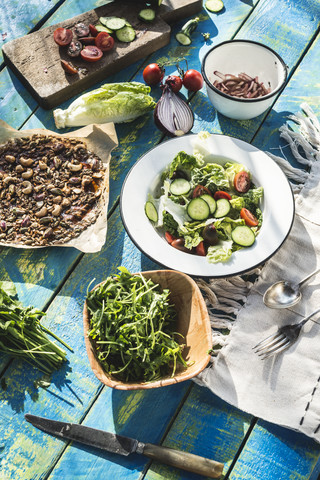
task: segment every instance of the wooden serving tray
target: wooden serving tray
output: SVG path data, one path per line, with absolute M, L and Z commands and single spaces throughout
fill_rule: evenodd
M 138 2 L 125 0 L 107 4 L 85 13 L 17 39 L 10 41 L 2 47 L 5 61 L 42 107 L 46 109 L 50 109 L 108 77 L 140 59 L 168 44 L 170 40 L 171 24 L 181 19 L 195 14 L 202 9 L 202 0 L 164 0 L 157 12 L 156 20 L 149 24 L 138 20 L 138 13 L 141 7 Z M 97 24 L 100 16 L 122 16 L 130 22 L 136 31 L 136 39 L 130 43 L 125 43 L 115 40 L 115 46 L 111 51 L 104 53 L 103 58 L 96 62 L 92 63 L 79 59 L 70 58 L 67 54 L 67 47 L 60 47 L 54 42 L 53 35 L 54 30 L 59 27 L 73 28 L 76 23 Z M 87 73 L 80 72 L 76 75 L 67 75 L 61 65 L 61 59 L 69 61 L 75 66 L 86 69 Z

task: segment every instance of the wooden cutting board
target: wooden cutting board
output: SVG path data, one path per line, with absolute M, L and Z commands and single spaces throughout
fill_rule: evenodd
M 168 44 L 170 40 L 171 24 L 183 18 L 194 15 L 202 9 L 202 0 L 164 0 L 157 12 L 156 20 L 150 24 L 138 20 L 138 13 L 141 7 L 133 0 L 107 4 L 85 13 L 17 39 L 10 41 L 2 47 L 5 61 L 43 108 L 48 109 L 55 107 L 75 95 L 80 93 L 111 75 Z M 67 47 L 60 47 L 54 42 L 53 35 L 54 30 L 59 27 L 73 28 L 75 24 L 82 22 L 89 24 L 97 24 L 99 17 L 113 15 L 123 17 L 132 24 L 136 32 L 136 39 L 130 43 L 125 43 L 115 40 L 115 46 L 113 50 L 104 53 L 103 58 L 96 62 L 92 63 L 79 59 L 71 59 L 67 54 Z M 77 66 L 86 70 L 75 75 L 66 74 L 61 65 L 62 58 Z

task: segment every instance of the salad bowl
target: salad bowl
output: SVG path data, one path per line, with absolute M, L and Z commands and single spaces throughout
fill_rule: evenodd
M 208 134 L 191 134 L 166 141 L 144 154 L 129 171 L 122 188 L 120 200 L 121 217 L 127 233 L 136 246 L 146 255 L 159 264 L 171 269 L 180 271 L 192 276 L 214 278 L 233 276 L 247 272 L 262 264 L 280 248 L 290 232 L 295 212 L 293 195 L 289 182 L 280 168 L 267 154 L 255 147 L 241 140 L 220 134 Z M 177 154 L 182 151 L 190 155 L 201 154 L 207 163 L 216 163 L 222 166 L 228 163 L 241 164 L 249 171 L 254 185 L 263 188 L 263 196 L 260 203 L 263 221 L 256 239 L 252 245 L 234 252 L 227 260 L 210 263 L 207 257 L 190 254 L 172 247 L 166 240 L 164 232 L 156 228 L 145 213 L 145 205 L 149 198 L 159 198 L 161 191 L 163 174 Z

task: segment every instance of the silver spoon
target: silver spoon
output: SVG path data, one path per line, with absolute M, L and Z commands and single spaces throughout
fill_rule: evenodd
M 266 306 L 270 308 L 287 308 L 292 306 L 296 304 L 300 301 L 302 295 L 301 294 L 300 288 L 306 283 L 315 275 L 320 271 L 320 267 L 298 283 L 294 283 L 289 281 L 280 281 L 275 283 L 268 288 L 263 296 L 263 300 Z

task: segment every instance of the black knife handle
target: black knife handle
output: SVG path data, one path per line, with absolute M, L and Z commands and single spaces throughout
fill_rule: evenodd
M 146 443 L 143 449 L 143 454 L 149 458 L 159 461 L 168 465 L 208 477 L 213 478 L 217 478 L 221 476 L 224 464 L 200 456 L 166 447 L 164 447 Z

